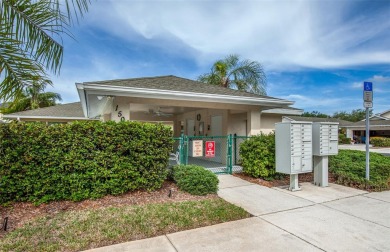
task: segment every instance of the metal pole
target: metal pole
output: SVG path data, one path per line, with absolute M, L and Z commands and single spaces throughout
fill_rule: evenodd
M 369 157 L 370 159 L 369 150 L 369 139 L 370 135 L 369 126 L 369 108 L 366 108 L 366 141 L 365 139 L 366 146 L 366 180 L 369 180 Z

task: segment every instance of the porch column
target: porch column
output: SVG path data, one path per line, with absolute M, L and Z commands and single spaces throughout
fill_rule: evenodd
M 261 131 L 260 125 L 261 119 L 261 114 L 260 110 L 252 110 L 247 112 L 247 130 L 248 136 L 253 136 L 259 134 Z
M 350 138 L 351 140 L 353 137 L 353 130 L 348 128 L 346 130 L 346 137 Z

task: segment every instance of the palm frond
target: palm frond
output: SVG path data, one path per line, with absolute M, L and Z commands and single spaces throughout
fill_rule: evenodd
M 19 46 L 21 42 L 11 37 L 7 36 L 4 30 L 5 25 L 0 23 L 0 77 L 4 77 L 3 78 L 0 84 L 0 99 L 7 101 L 20 95 L 25 87 L 29 85 L 34 79 L 39 79 L 45 76 L 43 67 L 37 62 L 29 58 L 25 51 Z
M 0 84 L 0 97 L 6 100 L 15 99 L 19 96 L 24 88 L 35 81 L 42 82 L 47 80 L 45 69 L 55 73 L 59 73 L 63 58 L 63 50 L 62 41 L 56 41 L 64 34 L 72 37 L 69 29 L 74 22 L 74 18 L 82 17 L 83 13 L 87 11 L 91 0 L 0 0 L 0 79 L 2 80 Z
M 45 0 L 40 1 L 20 0 L 2 0 L 1 5 L 2 10 L 0 17 L 3 22 L 8 22 L 5 32 L 12 35 L 14 39 L 20 41 L 19 45 L 21 49 L 29 53 L 31 58 L 39 62 L 47 68 L 51 70 L 55 73 L 58 71 L 61 65 L 63 54 L 63 48 L 61 44 L 54 40 L 51 36 L 60 34 L 64 32 L 63 25 L 66 20 L 64 16 L 53 10 L 51 1 Z

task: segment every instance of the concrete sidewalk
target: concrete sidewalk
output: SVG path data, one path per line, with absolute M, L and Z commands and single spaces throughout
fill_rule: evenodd
M 219 196 L 232 203 L 242 207 L 254 216 L 250 218 L 176 233 L 153 238 L 131 242 L 90 250 L 94 252 L 110 251 L 114 252 L 123 251 L 257 251 L 390 251 L 390 191 L 375 193 L 368 193 L 364 191 L 333 184 L 325 188 L 316 187 L 310 183 L 301 184 L 302 191 L 293 192 L 279 188 L 269 188 L 250 183 L 230 175 L 219 175 L 220 185 Z

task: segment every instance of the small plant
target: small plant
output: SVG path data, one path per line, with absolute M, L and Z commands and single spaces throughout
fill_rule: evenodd
M 194 195 L 206 195 L 212 193 L 216 193 L 218 189 L 218 185 L 219 181 L 216 175 L 211 172 L 207 170 L 203 167 L 194 165 L 181 165 L 173 167 L 173 177 L 177 184 L 180 189 Z
M 343 134 L 339 134 L 338 143 L 341 144 L 351 144 L 351 139 L 345 136 L 347 135 Z
M 261 133 L 260 135 L 252 137 L 241 144 L 240 149 L 240 156 L 242 160 L 242 164 L 244 173 L 257 178 L 261 177 L 267 179 L 272 179 L 276 175 L 275 166 L 275 134 L 271 133 L 267 135 Z
M 370 140 L 370 142 L 373 146 L 378 147 L 390 147 L 390 138 L 380 137 L 371 137 Z

